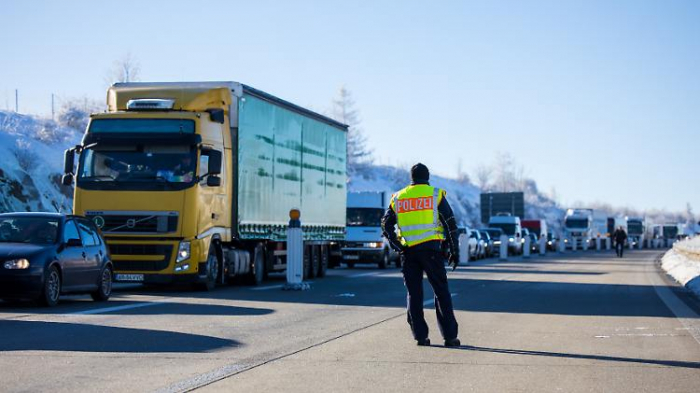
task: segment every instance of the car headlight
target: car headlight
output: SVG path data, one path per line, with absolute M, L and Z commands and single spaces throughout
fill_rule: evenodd
M 179 243 L 179 244 L 176 262 L 179 263 L 189 259 L 191 255 L 191 243 L 188 241 L 183 241 Z
M 4 268 L 10 270 L 23 270 L 29 268 L 30 264 L 30 263 L 27 259 L 23 258 L 19 259 L 18 259 L 7 261 L 4 264 Z
M 548 245 L 552 245 L 552 241 L 548 241 L 547 243 Z
M 509 238 L 509 242 L 514 242 L 514 238 Z

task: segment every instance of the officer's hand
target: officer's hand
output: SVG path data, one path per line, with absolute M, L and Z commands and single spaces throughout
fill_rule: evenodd
M 457 267 L 459 263 L 459 255 L 455 254 L 451 254 L 448 261 L 450 267 L 451 266 L 452 267 L 452 271 L 454 271 Z

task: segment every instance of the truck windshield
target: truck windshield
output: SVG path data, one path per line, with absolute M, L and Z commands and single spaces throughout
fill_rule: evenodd
M 183 189 L 194 184 L 196 171 L 196 150 L 189 146 L 160 146 L 156 145 L 136 146 L 114 146 L 102 147 L 98 145 L 93 148 L 85 150 L 80 156 L 80 167 L 78 175 L 78 185 L 85 188 L 92 189 L 158 190 L 163 189 Z
M 678 234 L 678 228 L 675 226 L 664 226 L 663 229 L 663 237 L 669 239 L 675 238 Z
M 516 230 L 516 226 L 515 224 L 505 223 L 490 223 L 489 225 L 492 227 L 498 228 L 502 230 L 503 230 L 504 234 L 512 236 L 513 235 L 515 235 Z
M 568 228 L 588 228 L 588 223 L 590 222 L 586 219 L 569 218 L 565 219 L 565 226 Z
M 354 226 L 377 227 L 381 226 L 381 219 L 384 213 L 384 210 L 380 208 L 347 208 L 347 226 Z
M 643 225 L 639 222 L 628 221 L 628 234 L 633 235 L 638 235 L 643 233 L 644 229 Z

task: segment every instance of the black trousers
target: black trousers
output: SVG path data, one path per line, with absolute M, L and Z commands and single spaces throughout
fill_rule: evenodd
M 435 295 L 435 306 L 438 324 L 442 335 L 445 340 L 457 338 L 458 332 L 458 325 L 454 315 L 451 295 L 449 291 L 445 266 L 445 260 L 441 252 L 430 250 L 407 250 L 403 256 L 403 266 L 402 270 L 407 293 L 407 319 L 415 339 L 422 340 L 428 337 L 429 330 L 424 317 L 423 302 L 423 273 L 425 273 Z
M 624 247 L 624 242 L 616 242 L 616 252 L 618 257 L 623 257 Z

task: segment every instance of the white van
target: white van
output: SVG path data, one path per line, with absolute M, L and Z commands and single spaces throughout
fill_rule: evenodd
M 509 254 L 518 255 L 522 254 L 522 247 L 523 243 L 521 237 L 522 229 L 520 217 L 512 216 L 508 213 L 500 213 L 496 216 L 490 217 L 488 226 L 491 228 L 500 228 L 508 238 L 508 248 Z
M 395 261 L 397 267 L 400 267 L 400 259 L 397 253 L 390 248 L 388 242 L 382 235 L 381 220 L 388 206 L 390 194 L 384 192 L 349 192 L 347 196 L 346 233 L 346 240 L 341 250 L 343 262 L 351 269 L 357 263 L 376 263 L 380 269 L 386 268 L 391 261 Z

